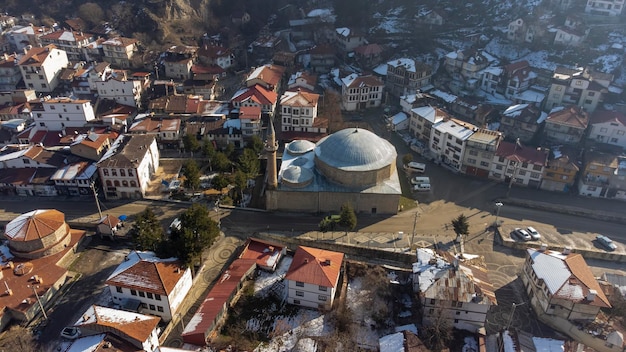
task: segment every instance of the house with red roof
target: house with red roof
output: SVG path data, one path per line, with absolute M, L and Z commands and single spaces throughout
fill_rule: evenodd
M 260 106 L 242 106 L 239 110 L 239 117 L 242 135 L 244 139 L 250 139 L 255 135 L 260 137 L 261 133 L 262 122 L 261 120 L 262 114 L 262 110 Z
M 626 149 L 626 116 L 624 113 L 617 111 L 603 111 L 596 111 L 591 115 L 590 122 L 591 128 L 587 139 L 600 143 L 614 145 Z
M 318 78 L 316 74 L 312 74 L 304 71 L 298 71 L 290 76 L 287 84 L 289 91 L 297 91 L 298 89 L 306 91 L 313 93 L 315 89 L 317 82 L 317 78 Z
M 286 253 L 287 247 L 283 245 L 254 238 L 249 238 L 246 242 L 243 250 L 239 257 L 242 259 L 252 259 L 256 260 L 257 266 L 263 270 L 274 271 L 281 259 Z
M 346 77 L 341 79 L 342 85 L 342 109 L 348 111 L 363 110 L 369 108 L 379 107 L 381 105 L 383 96 L 383 89 L 385 85 L 383 81 L 377 77 L 372 75 L 361 75 L 354 73 Z
M 576 105 L 572 105 L 567 107 L 559 107 L 552 109 L 548 115 L 545 125 L 544 132 L 547 139 L 557 144 L 577 144 L 581 142 L 584 136 L 589 123 L 589 114 L 582 108 Z
M 267 64 L 262 66 L 255 68 L 248 76 L 246 80 L 246 86 L 251 87 L 255 85 L 259 85 L 263 87 L 268 90 L 278 93 L 280 90 L 283 78 L 285 72 L 285 68 L 281 66 L 272 64 Z
M 136 307 L 140 313 L 159 316 L 168 323 L 177 312 L 183 300 L 191 288 L 192 284 L 191 272 L 189 268 L 184 268 L 182 263 L 175 258 L 163 259 L 158 258 L 153 252 L 146 252 L 132 251 L 107 279 L 106 284 L 111 292 L 114 304 L 121 307 Z
M 42 36 L 39 38 L 43 46 L 44 45 L 53 44 L 62 50 L 66 51 L 69 60 L 78 61 L 85 58 L 82 48 L 88 45 L 92 40 L 92 35 L 86 35 L 83 31 L 64 30 L 60 30 Z
M 225 70 L 233 66 L 235 62 L 234 55 L 231 50 L 220 45 L 209 45 L 205 44 L 199 48 L 197 54 L 199 63 L 205 66 L 218 66 L 221 70 Z
M 376 65 L 380 63 L 382 59 L 383 48 L 378 44 L 372 43 L 360 46 L 354 49 L 355 55 L 357 60 L 363 65 L 371 67 Z
M 16 54 L 9 55 L 6 53 L 0 55 L 0 90 L 5 91 L 10 91 L 14 90 L 19 82 L 22 78 L 19 67 L 17 63 L 20 57 Z
M 177 144 L 180 138 L 181 122 L 180 118 L 163 119 L 159 118 L 145 118 L 134 122 L 129 129 L 128 133 L 135 134 L 139 134 L 156 135 L 158 143 L 173 143 Z
M 280 104 L 282 121 L 281 126 L 282 131 L 313 132 L 318 133 L 322 131 L 312 129 L 317 117 L 319 94 L 311 93 L 299 90 L 297 91 L 287 91 L 282 95 Z
M 238 258 L 222 274 L 205 298 L 193 316 L 187 323 L 182 333 L 183 342 L 194 345 L 203 346 L 211 339 L 226 320 L 228 308 L 234 305 L 237 297 L 237 293 L 243 288 L 244 281 L 250 277 L 256 268 L 257 259 Z
M 295 253 L 290 266 L 285 276 L 285 282 L 288 289 L 287 296 L 287 303 L 317 309 L 322 309 L 327 310 L 332 308 L 333 303 L 342 270 L 344 255 L 343 253 L 308 247 L 299 246 Z
M 278 95 L 274 91 L 266 89 L 266 88 L 260 85 L 253 85 L 253 86 L 242 89 L 236 92 L 231 99 L 231 103 L 235 109 L 247 106 L 257 106 L 261 107 L 262 112 L 273 115 L 278 99 Z
M 131 61 L 137 50 L 138 40 L 131 38 L 127 38 L 118 36 L 108 39 L 101 44 L 103 52 L 104 61 L 110 62 L 114 66 L 121 68 L 127 68 L 131 67 Z
M 518 140 L 514 143 L 504 141 L 500 143 L 493 158 L 489 175 L 490 179 L 497 180 L 520 186 L 539 188 L 548 160 L 548 150 L 544 149 L 525 146 Z
M 63 68 L 67 67 L 69 63 L 67 55 L 65 51 L 58 49 L 53 43 L 43 47 L 34 47 L 27 51 L 20 59 L 18 63 L 25 86 L 29 89 L 33 89 L 39 92 L 52 92 L 59 84 L 59 77 Z

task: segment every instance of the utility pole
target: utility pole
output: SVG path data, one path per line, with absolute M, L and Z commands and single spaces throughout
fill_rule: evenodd
M 95 187 L 95 182 L 92 181 L 90 184 L 90 187 L 93 193 L 95 201 L 97 206 L 99 217 L 99 219 L 102 219 L 102 213 L 98 197 Z
M 413 249 L 411 248 L 413 244 L 415 235 L 416 235 L 416 226 L 419 214 L 416 210 L 414 221 L 412 233 L 411 240 L 409 246 L 409 250 Z
M 498 228 L 499 226 L 499 219 L 498 221 L 500 209 L 503 205 L 503 203 L 501 202 L 497 202 L 496 204 L 495 202 L 496 210 L 496 216 L 495 227 Z
M 37 288 L 38 290 L 39 286 L 32 285 L 28 285 L 28 287 L 32 288 L 33 291 L 36 297 L 38 303 L 42 312 L 44 319 L 48 320 L 48 317 L 41 301 L 39 296 L 37 292 Z

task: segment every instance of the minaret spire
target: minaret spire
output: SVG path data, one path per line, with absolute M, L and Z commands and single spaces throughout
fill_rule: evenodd
M 265 143 L 265 150 L 267 154 L 267 169 L 266 171 L 268 176 L 267 181 L 267 185 L 268 189 L 277 189 L 277 158 L 276 153 L 278 149 L 278 143 L 276 140 L 276 136 L 272 117 L 270 117 L 269 122 L 270 123 L 268 131 L 267 139 Z

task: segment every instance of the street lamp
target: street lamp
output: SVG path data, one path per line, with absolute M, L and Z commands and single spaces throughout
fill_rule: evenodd
M 44 319 L 48 320 L 48 317 L 41 301 L 39 296 L 37 292 L 37 289 L 39 289 L 39 286 L 33 285 L 27 285 L 27 287 L 31 288 L 33 291 L 43 315 Z
M 496 202 L 498 203 L 495 203 L 496 209 L 496 217 L 495 226 L 496 228 L 499 227 L 499 219 L 498 221 L 500 209 L 503 205 L 504 204 L 500 202 Z

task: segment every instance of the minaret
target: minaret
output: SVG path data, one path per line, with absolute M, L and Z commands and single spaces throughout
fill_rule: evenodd
M 270 123 L 267 139 L 265 142 L 265 150 L 267 153 L 267 174 L 268 176 L 267 181 L 267 185 L 268 189 L 277 189 L 277 158 L 276 153 L 278 149 L 278 143 L 276 140 L 275 130 L 273 124 L 273 118 L 269 117 Z

